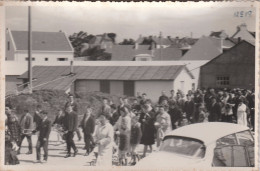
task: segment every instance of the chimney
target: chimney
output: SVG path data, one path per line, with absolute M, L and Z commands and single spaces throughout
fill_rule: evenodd
M 70 61 L 70 74 L 73 74 L 74 72 L 73 61 Z
M 242 42 L 241 41 L 241 37 L 238 37 L 238 43 Z
M 191 32 L 190 38 L 193 38 L 193 32 Z

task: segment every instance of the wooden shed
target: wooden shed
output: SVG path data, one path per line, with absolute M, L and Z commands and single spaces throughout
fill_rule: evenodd
M 194 76 L 190 72 L 185 65 L 165 65 L 163 66 L 73 66 L 73 75 L 69 74 L 71 70 L 70 66 L 37 66 L 33 67 L 34 78 L 35 80 L 33 83 L 34 90 L 45 89 L 49 89 L 53 90 L 57 89 L 72 93 L 77 92 L 93 92 L 97 91 L 122 96 L 122 95 L 129 96 L 135 96 L 137 92 L 145 93 L 153 100 L 158 100 L 162 90 L 164 90 L 168 92 L 173 89 L 177 91 L 179 89 L 186 93 L 194 87 Z M 27 77 L 27 73 L 25 73 L 19 77 L 26 81 Z
M 249 89 L 254 88 L 255 84 L 255 44 L 245 41 L 241 41 L 233 47 L 218 56 L 201 67 L 200 76 L 200 87 L 205 88 L 244 88 Z

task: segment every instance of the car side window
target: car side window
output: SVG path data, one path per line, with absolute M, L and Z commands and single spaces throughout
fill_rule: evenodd
M 235 134 L 231 134 L 227 136 L 221 138 L 216 141 L 216 147 L 218 147 L 226 145 L 237 145 L 238 143 L 237 142 L 237 138 L 236 140 Z
M 248 156 L 248 152 L 246 149 L 246 147 L 239 145 L 229 145 L 227 146 L 217 147 L 214 149 L 213 166 L 216 167 L 251 167 L 254 165 L 249 161 Z
M 248 131 L 242 131 L 244 132 L 240 132 L 236 133 L 236 135 L 238 140 L 238 144 L 244 146 L 254 146 L 254 140 L 250 132 Z

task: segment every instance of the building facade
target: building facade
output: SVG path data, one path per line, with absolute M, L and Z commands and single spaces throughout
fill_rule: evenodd
M 201 67 L 200 74 L 200 87 L 207 88 L 243 88 L 250 89 L 254 88 L 255 84 L 255 48 L 254 44 L 252 44 L 246 41 L 241 41 L 236 45 L 215 58 Z
M 57 61 L 69 61 L 73 60 L 73 56 L 74 50 L 72 46 L 65 33 L 61 31 L 59 32 L 40 32 L 32 31 L 32 61 L 51 63 Z M 6 61 L 18 61 L 16 62 L 28 61 L 28 31 L 15 31 L 8 29 L 6 31 L 6 51 L 5 49 L 6 55 Z
M 147 94 L 149 98 L 156 102 L 161 94 L 162 89 L 169 93 L 172 89 L 176 91 L 181 90 L 185 94 L 192 89 L 195 82 L 194 77 L 189 71 L 185 65 L 170 65 L 160 66 L 155 66 L 70 66 L 74 68 L 72 69 L 68 66 L 37 66 L 33 67 L 35 81 L 33 83 L 34 90 L 40 90 L 44 89 L 55 90 L 62 90 L 66 92 L 76 93 L 85 92 L 94 92 L 96 91 L 121 96 L 135 96 L 138 92 Z M 20 79 L 26 80 L 27 76 L 27 72 L 20 76 Z M 69 75 L 73 69 L 73 75 Z

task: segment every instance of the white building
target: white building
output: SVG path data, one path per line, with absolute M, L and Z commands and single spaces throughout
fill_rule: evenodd
M 97 91 L 116 95 L 135 96 L 137 92 L 146 93 L 150 99 L 156 102 L 161 94 L 161 91 L 164 90 L 168 92 L 173 89 L 174 91 L 180 90 L 186 93 L 190 90 L 195 88 L 195 80 L 193 74 L 189 71 L 185 65 L 156 65 L 136 66 L 132 65 L 118 66 L 109 65 L 103 66 L 99 65 L 99 66 L 38 66 L 33 67 L 33 71 L 35 80 L 33 83 L 34 90 L 40 90 L 44 89 L 55 90 L 61 90 L 72 93 L 79 92 L 93 92 Z M 22 78 L 25 82 L 27 78 L 27 73 L 25 73 L 18 78 Z M 73 67 L 72 71 L 74 74 L 70 76 L 71 68 Z
M 32 61 L 50 63 L 57 61 L 68 61 L 73 60 L 73 55 L 74 51 L 72 46 L 65 33 L 61 31 L 59 32 L 48 32 L 32 31 Z M 28 31 L 16 31 L 8 29 L 6 31 L 6 61 L 18 61 L 16 62 L 28 61 Z

